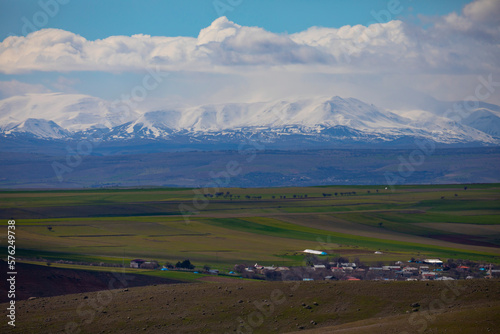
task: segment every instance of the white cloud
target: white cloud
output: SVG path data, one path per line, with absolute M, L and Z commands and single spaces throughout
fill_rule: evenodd
M 436 24 L 436 27 L 442 35 L 455 34 L 459 34 L 464 38 L 470 38 L 491 44 L 498 44 L 500 41 L 500 1 L 496 0 L 477 0 L 465 6 L 460 14 L 454 13 L 444 16 L 442 20 Z
M 98 71 L 115 72 L 142 69 L 146 66 L 152 66 L 158 62 L 166 61 L 166 64 L 173 65 L 182 62 L 189 62 L 189 54 L 192 54 L 195 48 L 196 39 L 192 38 L 153 37 L 146 35 L 120 36 L 114 36 L 101 40 L 89 41 L 82 37 L 67 31 L 56 29 L 45 29 L 31 33 L 25 37 L 12 36 L 5 39 L 0 45 L 0 71 L 7 73 L 19 73 L 33 71 Z
M 71 32 L 54 29 L 44 29 L 22 37 L 9 37 L 0 43 L 0 73 L 11 74 L 41 71 L 74 72 L 84 71 L 119 72 L 143 72 L 146 67 L 158 68 L 164 71 L 176 71 L 180 75 L 169 77 L 169 84 L 158 89 L 158 95 L 178 94 L 190 101 L 198 99 L 216 99 L 220 102 L 243 100 L 273 99 L 300 94 L 331 94 L 364 98 L 371 102 L 385 102 L 393 92 L 403 92 L 399 98 L 404 101 L 415 89 L 439 99 L 462 99 L 474 93 L 478 76 L 493 74 L 495 82 L 500 81 L 500 0 L 476 0 L 465 6 L 461 12 L 433 18 L 430 25 L 423 27 L 397 20 L 379 24 L 348 26 L 337 28 L 312 27 L 296 34 L 277 34 L 258 27 L 241 26 L 223 17 L 217 19 L 208 27 L 201 30 L 197 38 L 152 36 L 147 35 L 113 36 L 100 40 L 90 41 Z M 62 79 L 52 84 L 51 88 L 71 92 L 73 83 Z M 499 94 L 493 94 L 491 102 L 500 103 Z M 183 80 L 182 77 L 203 79 Z
M 453 73 L 472 71 L 490 71 L 499 67 L 498 46 L 497 40 L 500 34 L 498 22 L 500 2 L 493 0 L 478 0 L 464 7 L 461 15 L 453 13 L 442 18 L 432 27 L 426 30 L 409 26 L 398 20 L 380 24 L 345 26 L 338 29 L 313 27 L 305 31 L 291 35 L 272 33 L 258 27 L 247 27 L 236 24 L 223 17 L 217 19 L 208 27 L 201 30 L 198 38 L 186 37 L 153 37 L 148 35 L 114 36 L 100 40 L 91 41 L 70 32 L 56 29 L 44 29 L 23 37 L 8 37 L 0 45 L 0 71 L 7 74 L 35 71 L 104 71 L 111 72 L 134 71 L 157 66 L 164 70 L 212 71 L 231 72 L 246 71 L 250 65 L 265 68 L 298 68 L 306 72 L 312 69 L 334 73 L 353 72 L 388 73 L 416 73 L 436 71 Z M 476 38 L 469 38 L 472 32 Z
M 197 44 L 200 45 L 206 44 L 214 42 L 218 43 L 222 42 L 227 38 L 236 35 L 240 29 L 241 30 L 242 26 L 229 21 L 226 17 L 221 17 L 213 22 L 210 26 L 201 30 L 198 36 L 198 40 Z
M 469 4 L 464 7 L 463 14 L 468 18 L 477 22 L 482 22 L 488 24 L 500 23 L 500 2 L 497 0 L 478 0 Z

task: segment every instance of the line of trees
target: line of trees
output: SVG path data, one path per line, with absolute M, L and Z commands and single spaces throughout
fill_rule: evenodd
M 189 261 L 191 260 L 187 259 L 183 261 L 178 261 L 174 266 L 172 263 L 168 262 L 165 263 L 164 267 L 171 269 L 175 268 L 180 269 L 193 269 L 196 267 Z
M 219 198 L 240 199 L 242 195 L 233 195 L 229 191 L 225 192 L 217 192 L 213 194 L 204 194 L 203 196 L 206 198 Z M 351 191 L 349 192 L 322 193 L 322 197 L 343 196 L 353 196 L 357 195 L 357 191 Z M 307 194 L 294 194 L 289 196 L 289 198 L 292 197 L 295 199 L 308 198 Z M 245 195 L 244 198 L 247 199 L 262 199 L 262 196 L 252 195 Z M 287 195 L 279 195 L 279 199 L 287 199 Z M 278 195 L 272 195 L 271 198 L 276 199 Z M 367 194 L 371 194 L 371 190 L 367 190 Z M 375 189 L 376 193 L 379 193 L 379 189 Z M 454 195 L 457 196 L 459 195 Z
M 355 192 L 340 192 L 342 193 L 335 192 L 334 195 L 337 196 L 340 194 L 340 196 L 350 196 L 358 194 Z M 323 197 L 331 197 L 332 195 L 333 194 L 327 193 L 322 193 Z

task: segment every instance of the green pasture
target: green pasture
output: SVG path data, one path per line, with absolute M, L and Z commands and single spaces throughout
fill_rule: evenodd
M 230 270 L 236 263 L 290 265 L 301 265 L 304 259 L 302 251 L 306 248 L 326 250 L 333 256 L 340 255 L 371 262 L 403 260 L 414 257 L 460 258 L 500 263 L 500 235 L 490 228 L 484 233 L 476 227 L 500 225 L 500 184 L 483 185 L 461 185 L 399 186 L 393 191 L 382 186 L 338 186 L 295 188 L 178 189 L 174 188 L 81 190 L 75 191 L 0 191 L 0 214 L 6 214 L 0 226 L 6 226 L 8 219 L 16 219 L 16 244 L 18 257 L 32 258 L 59 259 L 87 262 L 126 263 L 135 258 L 153 259 L 162 263 L 190 259 L 198 268 L 206 264 L 214 268 Z M 198 195 L 217 191 L 233 194 L 233 198 L 206 198 Z M 195 209 L 188 217 L 180 215 L 179 205 Z M 373 256 L 375 250 L 384 251 L 383 256 Z M 473 232 L 467 234 L 467 226 L 474 226 Z M 193 199 L 199 199 L 197 208 L 193 203 Z M 2 246 L 7 245 L 4 237 L 0 242 Z
M 139 269 L 123 267 L 119 267 L 113 268 L 114 267 L 97 266 L 79 265 L 59 263 L 51 263 L 50 265 L 51 267 L 72 269 L 96 271 L 111 272 L 121 273 L 126 274 L 137 274 L 158 277 L 173 279 L 181 281 L 190 282 L 198 282 L 199 279 L 205 277 L 212 276 L 208 274 L 196 273 L 188 271 L 179 271 L 173 270 L 163 271 L 155 270 Z M 35 261 L 24 261 L 22 262 L 27 263 L 39 265 L 44 265 L 39 262 Z M 227 277 L 238 279 L 238 277 L 229 275 L 224 275 Z

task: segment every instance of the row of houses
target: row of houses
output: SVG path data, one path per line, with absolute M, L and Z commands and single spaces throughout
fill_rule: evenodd
M 350 262 L 329 262 L 325 264 L 315 264 L 311 266 L 303 267 L 269 266 L 264 266 L 257 263 L 253 266 L 243 268 L 238 270 L 239 273 L 247 272 L 249 274 L 245 277 L 257 277 L 253 274 L 265 275 L 267 279 L 302 279 L 303 277 L 307 280 L 321 279 L 350 280 L 377 280 L 381 279 L 386 280 L 444 280 L 456 278 L 477 278 L 482 277 L 491 278 L 500 276 L 500 270 L 493 269 L 492 265 L 487 266 L 483 265 L 471 264 L 473 268 L 462 264 L 455 267 L 451 270 L 448 266 L 443 266 L 443 262 L 438 259 L 426 259 L 417 261 L 412 260 L 407 262 L 397 261 L 392 265 L 370 266 L 360 266 L 356 263 Z M 141 259 L 135 259 L 130 262 L 130 268 L 153 269 L 157 269 L 160 267 L 156 261 L 149 261 Z M 207 273 L 218 275 L 219 270 L 207 270 Z M 169 270 L 165 268 L 162 270 Z
M 277 272 L 287 271 L 291 269 L 289 267 L 281 266 L 275 267 L 274 265 L 270 266 L 263 266 L 256 263 L 253 267 L 251 267 L 245 268 L 245 271 L 251 273 L 264 274 L 266 271 Z
M 391 265 L 372 266 L 368 267 L 349 262 L 331 262 L 324 264 L 315 264 L 311 266 L 303 267 L 287 267 L 265 266 L 255 264 L 253 267 L 245 268 L 245 271 L 258 274 L 263 274 L 270 278 L 277 279 L 280 277 L 286 277 L 294 279 L 298 277 L 304 277 L 305 280 L 325 279 L 348 280 L 381 280 L 446 280 L 456 278 L 474 278 L 487 277 L 493 277 L 500 274 L 500 270 L 494 270 L 490 267 L 487 272 L 485 266 L 481 267 L 482 273 L 465 265 L 461 265 L 451 268 L 447 266 L 443 266 L 443 262 L 439 259 L 424 259 L 426 260 L 410 261 L 406 262 L 398 261 Z M 290 271 L 286 275 L 279 272 Z M 271 271 L 274 275 L 269 275 Z
M 135 259 L 130 261 L 130 268 L 152 269 L 156 269 L 160 266 L 159 265 L 157 261 L 149 261 L 141 259 Z

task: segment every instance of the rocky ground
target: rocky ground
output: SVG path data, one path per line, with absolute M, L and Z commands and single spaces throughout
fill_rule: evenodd
M 500 324 L 500 281 L 483 279 L 462 281 L 383 282 L 379 281 L 344 282 L 325 281 L 303 282 L 256 282 L 248 281 L 226 282 L 203 282 L 191 284 L 162 284 L 139 287 L 132 287 L 22 300 L 16 302 L 16 329 L 9 329 L 5 319 L 0 325 L 0 333 L 134 333 L 139 331 L 150 333 L 287 333 L 291 332 L 318 333 L 444 333 L 496 333 Z M 1 304 L 4 311 L 8 304 Z

